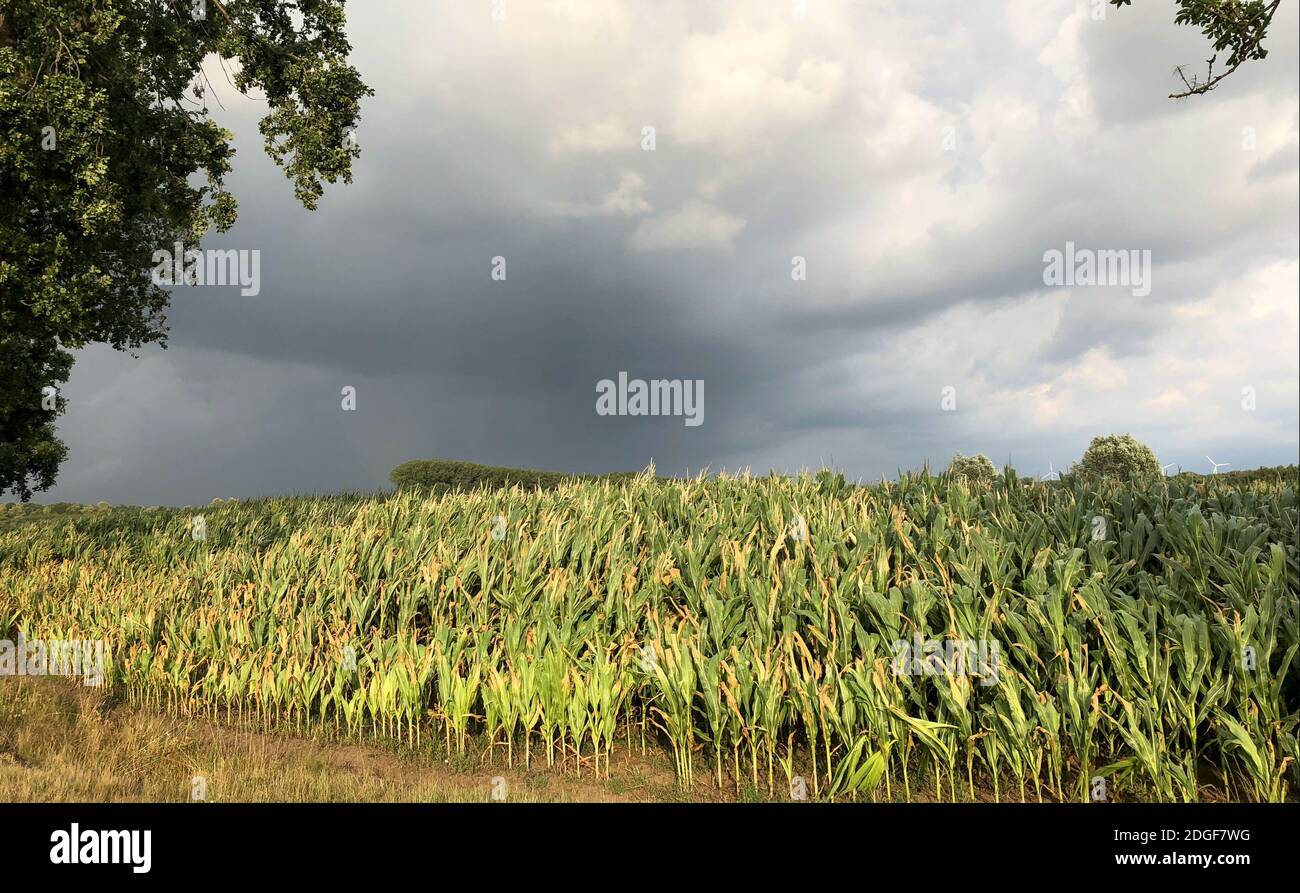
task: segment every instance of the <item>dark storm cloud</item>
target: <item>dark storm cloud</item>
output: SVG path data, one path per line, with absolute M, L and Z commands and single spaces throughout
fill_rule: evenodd
M 1280 40 L 1262 72 L 1225 85 L 1211 104 L 1167 104 L 1168 69 L 1150 58 L 1180 59 L 1184 39 L 1162 15 L 1111 11 L 1109 22 L 1078 21 L 1076 5 L 1009 2 L 1000 15 L 958 4 L 923 12 L 905 3 L 864 18 L 861 8 L 818 6 L 806 29 L 792 29 L 781 10 L 657 8 L 631 1 L 582 8 L 538 6 L 496 30 L 473 10 L 397 3 L 351 10 L 358 66 L 377 89 L 358 134 L 364 152 L 353 185 L 331 187 L 318 212 L 303 211 L 256 141 L 256 105 L 234 100 L 217 116 L 237 132 L 240 223 L 204 245 L 260 250 L 262 294 L 242 298 L 235 289 L 177 288 L 170 315 L 171 347 L 134 360 L 97 348 L 83 353 L 67 392 L 72 406 L 60 429 L 73 451 L 53 498 L 179 504 L 226 496 L 382 487 L 393 464 L 428 455 L 583 472 L 639 468 L 653 459 L 660 471 L 814 466 L 830 460 L 865 478 L 980 450 L 1032 470 L 1075 460 L 1091 434 L 1128 426 L 1177 459 L 1226 448 L 1236 463 L 1295 461 L 1295 386 L 1283 383 L 1296 358 L 1263 367 L 1247 338 L 1270 337 L 1273 354 L 1290 347 L 1271 322 L 1296 257 L 1295 119 L 1259 121 L 1260 152 L 1243 157 L 1240 123 L 1296 98 L 1294 41 Z M 1139 301 L 1123 290 L 1046 289 L 1041 255 L 1069 240 L 1091 247 L 1151 248 L 1157 267 L 1153 294 Z M 623 371 L 633 377 L 704 380 L 704 423 L 596 415 L 596 383 Z M 1248 281 L 1263 309 L 1235 314 L 1240 335 L 1214 347 L 1205 314 L 1180 311 Z M 1246 428 L 1235 413 L 1238 369 L 1272 397 Z M 1174 370 L 1167 359 L 1191 343 L 1211 361 Z M 956 413 L 940 409 L 940 389 L 952 386 L 960 397 Z M 639 149 L 644 123 L 658 127 L 657 151 Z M 791 280 L 794 256 L 807 259 L 808 281 Z M 357 411 L 341 410 L 342 388 L 356 388 Z M 507 281 L 491 279 L 493 257 L 506 258 Z M 957 148 L 942 149 L 942 127 L 952 126 Z

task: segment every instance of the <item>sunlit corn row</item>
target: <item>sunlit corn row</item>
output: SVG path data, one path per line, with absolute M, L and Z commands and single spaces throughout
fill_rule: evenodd
M 1283 800 L 1300 783 L 1296 488 L 1292 485 L 1153 484 L 1149 489 L 1048 487 L 1007 476 L 982 489 L 923 474 L 867 488 L 844 487 L 829 479 L 741 478 L 572 484 L 551 491 L 276 499 L 186 511 L 122 509 L 0 534 L 0 627 L 33 639 L 107 639 L 107 682 L 141 703 L 247 723 L 402 738 L 413 746 L 486 747 L 510 763 L 542 761 L 574 771 L 607 774 L 613 748 L 665 748 L 682 780 L 782 796 L 806 786 L 809 797 L 1097 799 L 1101 778 L 1110 798 Z M 933 650 L 973 642 L 997 661 L 933 662 Z M 926 654 L 925 661 L 899 662 L 900 644 Z

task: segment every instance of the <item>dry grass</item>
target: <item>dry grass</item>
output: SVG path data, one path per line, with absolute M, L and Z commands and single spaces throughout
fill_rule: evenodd
M 377 745 L 331 742 L 285 735 L 256 733 L 195 719 L 179 718 L 110 701 L 101 692 L 62 680 L 0 678 L 0 802 L 162 802 L 191 800 L 194 776 L 204 776 L 208 802 L 478 802 L 491 800 L 493 776 L 505 778 L 508 802 L 581 802 L 654 801 L 678 799 L 671 768 L 645 760 L 615 761 L 613 778 L 597 782 L 545 770 L 522 772 L 462 760 L 457 766 L 431 753 L 394 752 Z

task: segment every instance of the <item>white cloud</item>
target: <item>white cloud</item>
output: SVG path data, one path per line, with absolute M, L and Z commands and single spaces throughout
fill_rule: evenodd
M 734 238 L 747 225 L 744 219 L 726 213 L 715 206 L 701 201 L 693 200 L 671 213 L 660 215 L 641 221 L 629 240 L 629 247 L 638 252 L 648 252 L 698 249 L 732 251 Z
M 636 145 L 639 134 L 639 130 L 630 128 L 615 120 L 609 119 L 582 125 L 563 125 L 551 139 L 551 151 L 557 154 L 582 154 L 591 153 L 596 154 L 619 150 L 625 150 Z
M 645 182 L 636 172 L 624 172 L 616 189 L 605 196 L 602 207 L 609 214 L 628 217 L 651 212 L 652 206 L 644 199 Z
M 679 52 L 681 85 L 674 114 L 672 134 L 680 143 L 707 147 L 725 154 L 745 154 L 787 137 L 789 129 L 801 127 L 830 109 L 844 83 L 844 64 L 815 54 L 796 58 L 785 30 L 736 27 L 727 31 L 692 35 Z

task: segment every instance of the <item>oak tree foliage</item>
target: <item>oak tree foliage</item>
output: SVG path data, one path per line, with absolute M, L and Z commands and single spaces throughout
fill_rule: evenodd
M 313 210 L 326 183 L 349 182 L 358 147 L 347 136 L 359 119 L 361 99 L 372 92 L 349 61 L 350 47 L 345 34 L 345 0 L 0 0 L 0 492 L 11 491 L 24 499 L 51 485 L 66 451 L 55 435 L 54 422 L 66 403 L 51 391 L 68 379 L 72 351 L 94 342 L 129 351 L 148 343 L 165 344 L 168 291 L 152 281 L 153 251 L 181 242 L 193 248 L 206 232 L 227 230 L 236 218 L 237 200 L 223 187 L 233 159 L 232 134 L 210 119 L 206 101 L 235 90 L 265 102 L 267 111 L 259 126 L 267 153 L 284 170 L 300 203 Z

